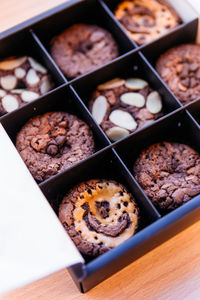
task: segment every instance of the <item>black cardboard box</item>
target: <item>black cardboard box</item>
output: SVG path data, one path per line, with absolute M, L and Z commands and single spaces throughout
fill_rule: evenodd
M 0 152 L 2 192 L 2 206 L 0 228 L 2 239 L 2 260 L 0 264 L 0 290 L 4 292 L 45 276 L 67 266 L 80 291 L 85 292 L 91 288 L 199 219 L 200 213 L 200 195 L 167 215 L 161 215 L 148 198 L 132 174 L 132 165 L 140 150 L 149 144 L 169 138 L 187 143 L 200 151 L 200 98 L 185 106 L 181 104 L 159 76 L 155 69 L 155 59 L 163 52 L 172 46 L 186 42 L 195 42 L 198 37 L 198 16 L 187 1 L 168 1 L 176 10 L 184 22 L 167 34 L 146 45 L 140 47 L 130 39 L 121 25 L 115 18 L 112 11 L 119 1 L 76 0 L 68 2 L 11 29 L 0 35 L 0 57 L 4 58 L 10 55 L 32 55 L 47 67 L 52 75 L 56 84 L 54 89 L 36 100 L 12 112 L 0 117 L 0 133 L 1 147 Z M 135 235 L 122 244 L 97 258 L 90 260 L 82 257 L 62 227 L 52 208 L 60 195 L 79 182 L 96 177 L 102 177 L 116 180 L 124 184 L 134 196 L 146 221 Z M 23 124 L 31 117 L 52 110 L 61 110 L 74 113 L 89 125 L 93 132 L 96 144 L 96 152 L 88 158 L 76 164 L 69 169 L 37 185 L 24 164 L 14 146 L 16 135 Z M 99 84 L 115 77 L 119 77 L 124 74 L 144 78 L 162 95 L 165 115 L 156 121 L 117 142 L 112 144 L 96 122 L 87 108 L 87 102 L 93 89 Z M 69 26 L 79 22 L 94 23 L 106 28 L 110 31 L 115 38 L 119 46 L 120 56 L 108 63 L 84 75 L 69 81 L 63 74 L 49 54 L 49 42 L 52 37 Z M 5 217 L 9 212 L 9 218 Z

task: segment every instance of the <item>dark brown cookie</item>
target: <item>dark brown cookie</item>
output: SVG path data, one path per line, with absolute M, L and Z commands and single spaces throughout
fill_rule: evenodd
M 94 144 L 93 135 L 87 124 L 75 116 L 65 112 L 48 112 L 43 115 L 37 116 L 27 122 L 18 134 L 16 140 L 16 147 L 27 166 L 35 179 L 39 181 L 42 181 L 70 167 L 79 161 L 86 158 L 94 152 Z
M 193 44 L 183 44 L 170 49 L 166 52 L 160 56 L 161 57 L 157 60 L 156 67 L 157 71 L 178 99 L 184 104 L 186 104 L 200 96 L 200 46 Z
M 200 155 L 194 150 L 188 146 L 183 144 L 164 142 L 155 144 L 144 150 L 142 152 L 134 164 L 134 174 L 137 180 L 144 190 L 147 195 L 152 201 L 155 206 L 162 211 L 167 212 L 171 211 L 185 203 L 200 193 Z
M 74 78 L 78 76 L 86 73 L 101 65 L 105 64 L 118 56 L 118 47 L 115 41 L 110 33 L 106 30 L 96 25 L 75 24 L 63 32 L 59 35 L 53 38 L 51 42 L 51 54 L 53 58 L 62 71 L 66 76 L 70 78 Z
M 180 19 L 176 12 L 172 8 L 166 1 L 162 0 L 125 0 L 119 4 L 117 8 L 114 13 L 117 19 L 120 21 L 127 31 L 129 35 L 137 44 L 141 45 L 152 41 L 157 38 L 161 35 L 166 33 L 170 30 L 175 27 L 180 23 Z
M 95 179 L 80 184 L 71 189 L 64 197 L 59 208 L 59 218 L 68 233 L 80 251 L 84 254 L 93 256 L 97 256 L 120 244 L 132 236 L 135 232 L 138 226 L 138 209 L 133 197 L 126 189 L 124 186 L 114 181 L 102 180 Z
M 0 61 L 0 115 L 10 112 L 25 104 L 34 100 L 54 87 L 51 77 L 48 73 L 48 70 L 31 57 L 23 56 L 25 57 L 11 57 Z
M 146 81 L 138 78 L 130 78 L 126 79 L 116 78 L 98 86 L 96 91 L 92 95 L 91 99 L 89 102 L 89 108 L 93 116 L 97 122 L 103 129 L 107 135 L 112 141 L 116 141 L 126 136 L 130 133 L 148 124 L 163 115 L 162 108 L 162 101 L 158 92 L 151 89 Z

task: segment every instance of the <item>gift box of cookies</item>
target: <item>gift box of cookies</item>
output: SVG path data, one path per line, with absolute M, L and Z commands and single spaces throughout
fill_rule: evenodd
M 108 277 L 199 219 L 200 207 L 200 52 L 198 29 L 198 15 L 187 1 L 145 0 L 82 0 L 74 0 L 60 6 L 1 34 L 0 61 L 0 125 L 1 153 L 2 211 L 0 226 L 3 247 L 0 274 L 3 292 L 15 288 L 65 267 L 69 270 L 80 291 L 85 292 Z

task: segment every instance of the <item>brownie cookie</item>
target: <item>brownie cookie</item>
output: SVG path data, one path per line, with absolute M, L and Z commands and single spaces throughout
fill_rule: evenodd
M 16 140 L 16 147 L 27 166 L 35 179 L 39 181 L 42 181 L 70 167 L 74 164 L 94 153 L 94 144 L 93 135 L 87 124 L 75 116 L 65 112 L 48 112 L 43 115 L 37 116 L 29 120 L 22 128 L 18 134 Z
M 138 209 L 133 197 L 125 188 L 124 186 L 114 181 L 103 180 L 99 180 L 90 180 L 84 183 L 82 183 L 73 188 L 65 195 L 59 208 L 59 218 L 68 233 L 79 250 L 81 252 L 86 255 L 97 256 L 120 244 L 132 236 L 136 231 L 138 224 Z
M 184 144 L 164 142 L 155 144 L 142 151 L 142 152 L 134 164 L 134 174 L 137 180 L 153 203 L 158 209 L 164 212 L 168 212 L 180 206 L 192 198 L 200 193 L 200 155 L 195 150 Z
M 97 67 L 106 63 L 110 61 L 118 56 L 118 47 L 115 41 L 110 33 L 106 30 L 96 25 L 75 24 L 63 32 L 59 35 L 53 38 L 51 42 L 51 54 L 53 58 L 62 71 L 67 77 L 72 78 L 82 75 L 92 70 Z
M 186 104 L 200 96 L 200 46 L 193 44 L 183 44 L 170 49 L 168 51 L 161 55 L 156 64 L 156 68 L 158 72 L 163 79 L 178 99 L 184 104 Z
M 138 78 L 130 78 L 126 79 L 116 78 L 98 86 L 92 95 L 91 99 L 89 102 L 89 108 L 98 124 L 100 125 L 107 135 L 112 141 L 116 141 L 126 136 L 130 133 L 157 119 L 163 115 L 162 108 L 162 102 L 161 97 L 158 92 L 151 89 L 146 81 Z
M 170 30 L 175 27 L 180 23 L 180 19 L 176 12 L 169 5 L 166 1 L 162 0 L 130 0 L 125 0 L 119 4 L 117 8 L 114 13 L 117 19 L 120 21 L 127 31 L 129 35 L 137 44 L 141 45 L 149 42 L 157 38 L 161 35 L 166 33 Z
M 26 103 L 33 101 L 41 95 L 47 92 L 54 87 L 51 77 L 48 73 L 48 70 L 34 59 L 31 57 L 24 56 L 22 57 L 10 57 L 1 61 L 0 62 L 0 115 L 10 112 L 16 109 Z

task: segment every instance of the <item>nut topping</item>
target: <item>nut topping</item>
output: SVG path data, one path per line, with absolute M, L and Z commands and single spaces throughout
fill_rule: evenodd
M 106 131 L 106 133 L 110 140 L 115 142 L 116 141 L 121 139 L 128 135 L 129 135 L 129 131 L 125 129 L 120 127 L 115 126 L 111 128 Z
M 126 104 L 138 107 L 143 107 L 145 103 L 145 99 L 143 95 L 139 93 L 130 92 L 122 94 L 120 98 L 122 102 L 124 102 Z
M 20 68 L 16 68 L 14 72 L 15 76 L 19 79 L 22 79 L 26 74 L 25 70 L 19 67 Z
M 51 90 L 52 86 L 51 82 L 48 77 L 46 78 L 45 79 L 42 83 L 40 89 L 41 94 L 45 94 L 46 93 L 50 90 Z
M 32 57 L 28 57 L 29 62 L 32 68 L 39 72 L 43 74 L 46 74 L 47 73 L 47 69 L 39 63 L 34 59 Z
M 149 84 L 146 81 L 139 78 L 130 78 L 125 81 L 125 86 L 130 89 L 135 90 L 140 90 L 147 86 Z
M 159 113 L 161 111 L 162 107 L 162 102 L 161 97 L 157 91 L 154 91 L 150 93 L 147 98 L 146 106 L 149 111 L 153 114 Z
M 125 80 L 119 78 L 115 78 L 115 79 L 108 81 L 102 84 L 97 87 L 98 90 L 105 90 L 119 87 L 125 84 Z
M 27 57 L 25 55 L 24 57 L 14 58 L 10 58 L 6 60 L 0 62 L 0 70 L 9 71 L 9 70 L 13 70 L 18 67 L 20 66 L 26 61 Z
M 54 156 L 59 153 L 57 152 L 59 151 L 58 148 L 58 146 L 54 144 L 49 144 L 51 145 L 48 145 L 46 150 L 47 154 L 52 155 L 50 156 Z
M 101 123 L 103 120 L 106 113 L 107 107 L 107 101 L 106 97 L 102 96 L 100 96 L 96 98 L 93 104 L 92 110 L 92 114 L 94 118 L 98 124 L 102 124 Z
M 8 76 L 1 77 L 0 80 L 1 85 L 3 89 L 10 90 L 14 89 L 16 87 L 17 81 L 16 77 L 11 75 L 6 75 Z
M 109 117 L 110 121 L 118 126 L 132 131 L 136 129 L 137 128 L 137 124 L 133 117 L 128 112 L 121 110 L 116 110 L 112 111 Z
M 4 97 L 6 94 L 6 92 L 4 90 L 0 89 L 0 97 Z
M 7 95 L 3 97 L 1 101 L 2 101 L 2 105 L 5 110 L 5 111 L 10 112 L 18 108 L 19 106 L 17 99 L 13 96 L 9 95 Z
M 22 100 L 26 102 L 30 102 L 38 98 L 39 96 L 40 95 L 36 93 L 31 91 L 23 91 L 21 95 Z
M 33 86 L 39 83 L 40 79 L 35 70 L 33 69 L 29 69 L 29 70 L 26 77 L 27 83 L 32 86 Z

